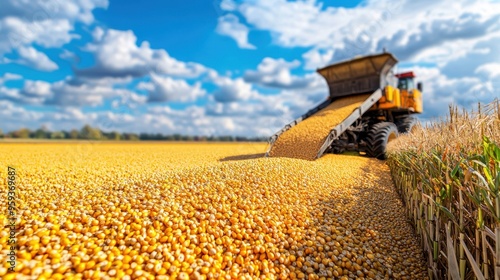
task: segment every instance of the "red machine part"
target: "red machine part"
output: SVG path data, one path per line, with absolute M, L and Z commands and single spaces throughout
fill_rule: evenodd
M 411 72 L 407 72 L 396 74 L 395 76 L 398 78 L 412 78 L 416 77 L 413 71 L 409 71 Z

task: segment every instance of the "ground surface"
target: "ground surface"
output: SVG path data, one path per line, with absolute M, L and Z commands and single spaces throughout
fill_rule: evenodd
M 8 165 L 16 167 L 18 176 L 16 190 L 19 209 L 16 272 L 30 278 L 108 278 L 125 277 L 151 279 L 162 274 L 181 279 L 227 278 L 292 278 L 425 279 L 425 267 L 418 242 L 406 220 L 402 204 L 392 184 L 388 169 L 384 162 L 363 157 L 343 155 L 327 155 L 316 161 L 282 158 L 261 158 L 267 147 L 262 143 L 201 144 L 179 143 L 128 143 L 81 142 L 69 144 L 57 143 L 0 144 L 0 177 L 6 178 Z M 8 235 L 6 230 L 0 234 L 1 262 L 6 264 Z M 0 201 L 1 220 L 6 224 L 7 200 Z M 15 274 L 5 275 L 5 269 L 0 268 L 0 276 L 7 280 Z M 1 180 L 4 197 L 7 182 Z

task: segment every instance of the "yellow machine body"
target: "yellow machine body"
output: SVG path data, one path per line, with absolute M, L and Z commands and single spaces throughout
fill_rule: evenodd
M 406 89 L 401 90 L 392 86 L 388 85 L 384 88 L 384 92 L 383 96 L 376 105 L 374 105 L 373 109 L 392 110 L 408 110 L 414 113 L 423 113 L 423 107 L 422 96 L 421 92 L 417 89 L 406 90 Z

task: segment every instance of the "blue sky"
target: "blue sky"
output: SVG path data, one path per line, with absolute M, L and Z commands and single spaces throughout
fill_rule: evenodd
M 381 0 L 377 1 L 257 0 L 241 1 L 223 0 L 154 1 L 72 0 L 4 0 L 0 7 L 0 130 L 9 131 L 22 127 L 37 128 L 41 126 L 56 130 L 78 128 L 87 123 L 107 131 L 178 133 L 182 134 L 268 136 L 327 97 L 327 85 L 314 70 L 330 63 L 360 55 L 380 52 L 384 47 L 400 59 L 398 71 L 413 70 L 424 84 L 424 121 L 445 115 L 450 102 L 469 108 L 480 102 L 487 102 L 499 97 L 500 59 L 500 3 L 496 1 L 403 1 Z

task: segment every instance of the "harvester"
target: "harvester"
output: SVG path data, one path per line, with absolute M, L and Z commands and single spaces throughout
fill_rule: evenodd
M 394 55 L 385 52 L 380 54 L 364 56 L 337 63 L 317 70 L 320 75 L 324 77 L 329 87 L 329 97 L 323 102 L 287 125 L 270 138 L 270 147 L 266 155 L 270 156 L 273 146 L 282 134 L 294 129 L 298 124 L 316 115 L 331 104 L 340 100 L 360 95 L 368 97 L 341 122 L 332 127 L 327 135 L 322 136 L 323 143 L 317 152 L 315 158 L 319 158 L 325 153 L 341 153 L 345 151 L 356 151 L 367 156 L 385 160 L 387 143 L 402 134 L 411 131 L 417 121 L 414 115 L 423 112 L 422 95 L 422 84 L 420 83 L 415 87 L 413 72 L 394 74 L 393 69 L 397 61 Z M 302 147 L 294 147 L 298 150 Z

